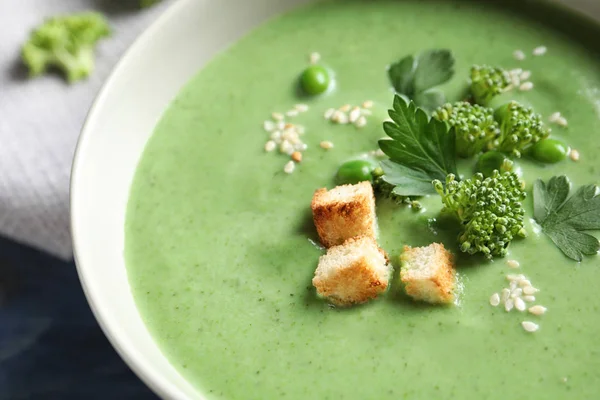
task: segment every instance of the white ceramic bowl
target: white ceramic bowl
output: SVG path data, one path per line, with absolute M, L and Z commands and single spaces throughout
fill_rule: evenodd
M 89 114 L 78 145 L 73 166 L 71 188 L 71 211 L 75 256 L 82 285 L 95 316 L 114 347 L 134 371 L 161 397 L 171 399 L 203 399 L 202 395 L 183 379 L 162 354 L 144 325 L 136 308 L 128 283 L 123 255 L 125 213 L 129 190 L 136 166 L 146 142 L 163 111 L 181 88 L 213 55 L 266 19 L 309 0 L 178 0 L 160 19 L 137 40 L 116 68 L 100 93 Z M 600 2 L 593 0 L 563 0 L 590 14 L 600 16 Z

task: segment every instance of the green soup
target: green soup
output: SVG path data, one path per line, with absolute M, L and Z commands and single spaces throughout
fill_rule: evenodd
M 166 110 L 142 156 L 133 183 L 127 212 L 125 252 L 130 283 L 143 319 L 169 361 L 208 398 L 241 399 L 515 399 L 596 398 L 600 392 L 600 357 L 598 353 L 600 260 L 592 255 L 579 264 L 570 260 L 532 226 L 531 182 L 564 173 L 576 184 L 598 183 L 598 127 L 600 70 L 597 48 L 579 39 L 600 32 L 585 21 L 546 5 L 494 7 L 479 3 L 448 1 L 334 1 L 310 5 L 269 21 L 222 53 L 193 78 Z M 569 119 L 569 128 L 554 127 L 553 134 L 581 152 L 581 160 L 543 166 L 529 161 L 518 161 L 530 192 L 526 202 L 528 239 L 512 242 L 509 257 L 489 262 L 480 257 L 458 256 L 457 268 L 463 289 L 458 306 L 439 307 L 417 304 L 400 294 L 397 258 L 403 245 L 424 245 L 440 240 L 457 255 L 455 232 L 438 227 L 427 220 L 437 217 L 442 204 L 436 195 L 422 200 L 425 209 L 420 214 L 382 199 L 377 205 L 381 246 L 392 256 L 396 269 L 390 291 L 373 302 L 349 309 L 336 309 L 316 297 L 311 281 L 320 254 L 309 206 L 314 189 L 333 186 L 337 166 L 354 155 L 377 149 L 377 139 L 385 135 L 380 124 L 392 99 L 385 66 L 401 57 L 429 48 L 451 48 L 457 60 L 456 78 L 442 87 L 450 100 L 460 100 L 471 64 L 487 64 L 532 70 L 533 91 L 511 93 L 509 97 L 531 105 L 546 118 L 557 110 Z M 260 125 L 275 111 L 286 111 L 300 101 L 311 108 L 293 120 L 306 126 L 304 158 L 292 175 L 282 172 L 288 156 L 263 151 L 268 137 Z M 549 308 L 542 317 L 489 305 L 490 296 L 507 286 L 507 273 L 524 273 L 540 291 L 535 302 Z M 308 53 L 319 51 L 323 64 L 335 72 L 336 89 L 319 97 L 299 100 L 296 91 L 297 77 L 306 66 Z M 374 100 L 374 114 L 363 129 L 333 124 L 322 118 L 325 109 Z M 541 325 L 536 333 L 525 332 L 519 324 L 528 319 Z M 545 56 L 533 57 L 530 51 L 541 44 L 549 48 Z M 506 259 L 518 259 L 521 269 L 509 270 Z M 529 56 L 517 62 L 512 53 L 520 48 Z M 325 139 L 336 146 L 327 152 L 318 146 Z M 580 33 L 569 35 L 567 26 Z

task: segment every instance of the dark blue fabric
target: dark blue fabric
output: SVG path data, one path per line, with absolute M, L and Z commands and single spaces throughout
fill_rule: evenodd
M 0 399 L 87 399 L 153 399 L 157 398 L 130 370 L 119 357 L 106 339 L 93 316 L 82 291 L 73 262 L 65 262 L 0 237 Z

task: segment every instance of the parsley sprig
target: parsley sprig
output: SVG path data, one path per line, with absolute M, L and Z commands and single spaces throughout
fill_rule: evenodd
M 445 181 L 446 176 L 451 173 L 457 176 L 455 156 L 455 133 L 453 128 L 449 130 L 446 124 L 434 118 L 430 119 L 422 108 L 417 108 L 413 101 L 407 102 L 401 97 L 396 94 L 393 104 L 393 109 L 388 111 L 392 121 L 384 122 L 384 129 L 390 139 L 380 139 L 379 144 L 380 148 L 390 159 L 381 163 L 384 171 L 383 180 L 395 186 L 393 193 L 404 196 L 417 196 L 437 193 L 432 184 L 433 180 Z
M 582 261 L 584 255 L 595 255 L 600 249 L 600 243 L 597 238 L 584 231 L 600 230 L 600 198 L 597 185 L 583 185 L 573 194 L 569 197 L 571 190 L 571 184 L 567 176 L 554 176 L 546 183 L 539 179 L 535 181 L 533 189 L 534 209 L 534 218 L 541 226 L 543 231 L 567 257 L 577 261 Z
M 444 93 L 434 87 L 444 83 L 451 79 L 455 73 L 454 68 L 455 61 L 451 51 L 443 49 L 426 50 L 420 53 L 415 56 L 411 55 L 405 57 L 390 66 L 388 73 L 389 78 L 396 92 L 401 94 L 414 101 L 417 105 L 430 111 L 446 103 Z

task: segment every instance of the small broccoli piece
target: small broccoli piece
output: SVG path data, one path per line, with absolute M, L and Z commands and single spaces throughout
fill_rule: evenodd
M 433 117 L 441 121 L 446 121 L 448 125 L 455 128 L 456 136 L 456 150 L 458 155 L 465 158 L 470 157 L 482 151 L 498 137 L 500 133 L 500 129 L 494 118 L 494 110 L 477 105 L 472 105 L 466 102 L 458 102 L 453 104 L 447 104 L 439 108 L 433 113 Z
M 515 101 L 511 101 L 505 105 L 498 108 L 495 113 L 495 118 L 498 122 L 500 126 L 500 136 L 495 142 L 494 146 L 497 151 L 511 154 L 516 157 L 521 157 L 522 152 L 530 146 L 549 136 L 551 130 L 545 126 L 540 115 L 535 113 L 532 108 L 524 106 Z
M 94 68 L 94 48 L 99 39 L 110 35 L 110 28 L 107 21 L 101 14 L 93 12 L 87 12 L 78 14 L 56 17 L 47 20 L 30 34 L 29 40 L 22 47 L 22 61 L 28 66 L 31 77 L 40 75 L 46 71 L 48 67 L 55 66 L 63 71 L 69 83 L 73 83 L 90 75 Z
M 523 226 L 524 210 L 521 203 L 527 195 L 522 188 L 522 184 L 516 174 L 511 172 L 500 173 L 495 170 L 491 177 L 485 178 L 479 173 L 475 174 L 470 180 L 456 181 L 453 174 L 447 175 L 445 188 L 440 180 L 433 181 L 435 189 L 442 197 L 445 212 L 453 214 L 460 220 L 463 229 L 458 238 L 461 251 L 469 254 L 482 253 L 488 258 L 505 256 L 510 242 L 516 237 L 525 237 L 527 234 Z
M 476 65 L 471 68 L 470 85 L 471 93 L 476 103 L 483 105 L 487 105 L 493 98 L 509 89 L 511 84 L 510 74 L 505 70 L 499 67 L 481 66 Z
M 382 167 L 377 167 L 372 171 L 373 181 L 373 188 L 376 195 L 389 199 L 398 205 L 411 203 L 410 197 L 403 196 L 393 193 L 394 185 L 387 182 L 383 179 L 384 173 Z

